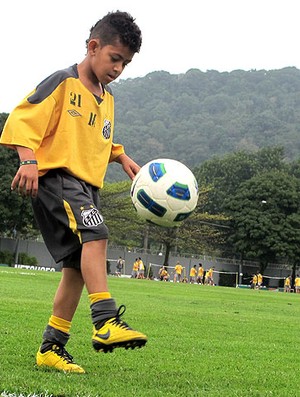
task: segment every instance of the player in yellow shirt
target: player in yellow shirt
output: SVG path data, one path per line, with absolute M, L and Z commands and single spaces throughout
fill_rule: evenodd
M 159 274 L 159 276 L 161 281 L 169 281 L 169 279 L 170 277 L 168 272 L 164 266 L 160 269 Z
M 204 269 L 201 263 L 199 263 L 199 265 L 197 277 L 197 283 L 199 284 L 203 284 L 204 282 L 203 278 L 204 274 Z
M 257 276 L 255 273 L 252 277 L 251 284 L 251 289 L 256 289 L 257 287 Z
M 284 281 L 284 292 L 290 292 L 291 290 L 291 276 L 287 276 Z
M 84 369 L 75 363 L 65 348 L 70 336 L 71 323 L 81 297 L 83 286 L 87 288 L 93 325 L 92 344 L 96 351 L 111 351 L 117 347 L 132 348 L 145 345 L 147 336 L 131 328 L 120 318 L 125 310 L 124 304 L 118 308 L 108 289 L 106 270 L 106 258 L 108 230 L 102 217 L 98 191 L 102 186 L 109 161 L 119 163 L 132 180 L 140 168 L 125 152 L 123 146 L 113 142 L 114 122 L 114 96 L 108 84 L 117 79 L 141 47 L 141 31 L 130 14 L 118 11 L 107 14 L 93 26 L 86 44 L 86 55 L 81 62 L 53 74 L 41 82 L 9 115 L 1 136 L 0 143 L 15 149 L 20 157 L 20 164 L 10 188 L 25 196 L 31 196 L 34 214 L 46 244 L 55 261 L 63 263 L 62 278 L 54 299 L 53 311 L 43 335 L 43 342 L 36 356 L 37 365 L 55 368 L 65 372 L 85 373 Z
M 194 284 L 196 281 L 197 272 L 196 265 L 194 265 L 190 270 L 190 280 L 189 280 L 191 284 Z
M 262 286 L 263 281 L 263 277 L 261 273 L 259 271 L 257 274 L 257 289 L 260 289 Z
M 175 270 L 174 277 L 174 282 L 180 282 L 182 281 L 182 277 L 183 267 L 178 261 L 175 266 L 174 272 Z
M 295 284 L 295 293 L 300 293 L 300 278 L 298 274 L 297 275 L 295 279 L 294 286 Z
M 212 266 L 206 273 L 205 275 L 206 281 L 205 283 L 208 285 L 209 285 L 213 286 L 214 284 L 213 277 L 213 273 L 214 269 Z
M 139 279 L 143 279 L 145 278 L 144 273 L 145 275 L 145 267 L 143 262 L 141 258 L 139 256 L 138 261 L 138 277 Z
M 139 262 L 137 257 L 134 263 L 133 262 L 132 275 L 131 273 L 131 278 L 137 278 L 139 267 Z

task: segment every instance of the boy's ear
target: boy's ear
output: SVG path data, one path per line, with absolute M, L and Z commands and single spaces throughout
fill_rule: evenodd
M 100 43 L 99 39 L 90 39 L 90 41 L 88 43 L 87 48 L 88 52 L 93 53 L 95 52 L 97 48 L 101 46 Z

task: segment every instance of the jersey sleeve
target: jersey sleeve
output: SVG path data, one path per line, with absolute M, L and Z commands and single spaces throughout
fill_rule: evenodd
M 125 152 L 123 145 L 119 144 L 112 143 L 111 153 L 110 157 L 109 162 L 111 162 L 115 161 L 116 158 L 122 154 L 126 153 Z
M 29 148 L 36 152 L 45 136 L 47 129 L 49 132 L 49 125 L 55 104 L 53 97 L 48 97 L 43 102 L 36 104 L 30 103 L 26 98 L 10 113 L 1 136 L 1 144 L 12 146 L 21 146 Z M 35 92 L 33 91 L 30 95 Z

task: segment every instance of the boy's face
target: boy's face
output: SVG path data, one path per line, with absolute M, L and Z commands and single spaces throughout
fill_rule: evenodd
M 134 55 L 134 53 L 128 49 L 130 48 L 124 46 L 118 42 L 112 45 L 106 45 L 101 47 L 101 42 L 97 39 L 92 39 L 88 45 L 88 56 L 90 60 L 90 65 L 91 71 L 97 81 L 105 85 L 108 84 L 118 78 L 123 71 L 126 65 L 130 63 Z

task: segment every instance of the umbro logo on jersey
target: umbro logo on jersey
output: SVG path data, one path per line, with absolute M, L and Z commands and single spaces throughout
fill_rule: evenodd
M 77 111 L 78 110 L 73 109 L 69 110 L 68 109 L 68 113 L 73 117 L 78 117 L 82 115 Z
M 99 212 L 96 208 L 92 208 L 87 210 L 82 210 L 81 215 L 83 219 L 83 224 L 87 227 L 95 227 L 103 223 L 103 218 Z
M 104 340 L 105 340 L 109 339 L 110 335 L 110 330 L 109 330 L 104 334 L 97 333 L 96 336 Z

